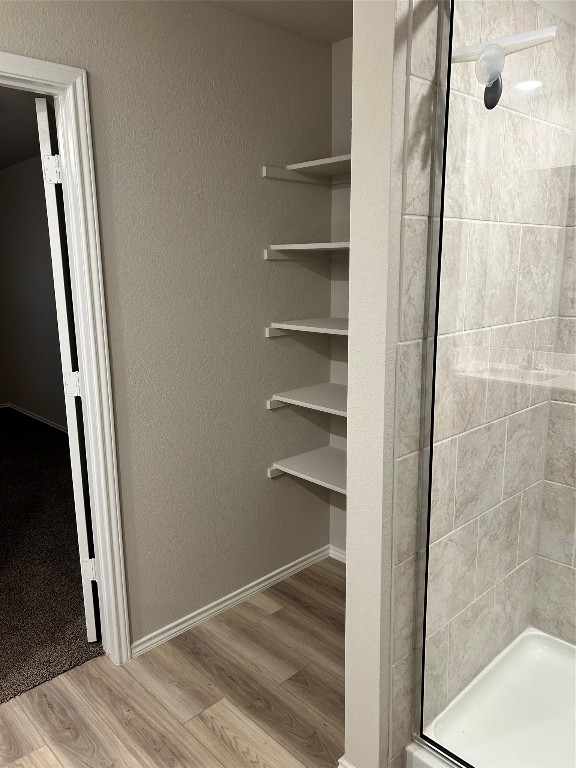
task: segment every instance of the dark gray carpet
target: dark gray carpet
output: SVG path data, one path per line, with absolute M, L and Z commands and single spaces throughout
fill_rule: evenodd
M 103 653 L 100 643 L 89 644 L 86 640 L 79 560 L 67 435 L 9 408 L 0 408 L 0 703 L 5 701 Z

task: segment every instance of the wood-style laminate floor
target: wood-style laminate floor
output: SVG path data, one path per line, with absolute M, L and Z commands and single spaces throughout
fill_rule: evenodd
M 116 667 L 105 657 L 94 659 L 0 706 L 0 766 L 14 768 L 334 768 L 344 751 L 344 643 L 345 567 L 333 560 L 325 560 L 304 570 L 122 666 Z

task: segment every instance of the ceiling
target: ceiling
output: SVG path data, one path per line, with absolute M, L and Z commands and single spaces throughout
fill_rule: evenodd
M 24 161 L 40 154 L 34 99 L 36 94 L 4 87 L 0 87 L 0 169 Z
M 352 36 L 352 0 L 219 0 L 227 6 L 245 14 L 256 17 L 297 33 L 325 43 L 331 43 Z

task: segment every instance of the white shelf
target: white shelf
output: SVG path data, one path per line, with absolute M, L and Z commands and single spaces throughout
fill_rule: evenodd
M 330 317 L 319 318 L 292 320 L 280 322 L 273 322 L 267 332 L 267 336 L 282 335 L 279 331 L 295 331 L 345 336 L 348 335 L 348 318 Z
M 268 472 L 269 477 L 273 477 L 283 473 L 289 474 L 337 492 L 346 494 L 346 451 L 330 446 L 321 448 L 275 462 Z
M 332 157 L 298 163 L 290 164 L 286 166 L 286 170 L 302 173 L 324 176 L 331 176 L 350 173 L 351 169 L 351 154 Z
M 328 186 L 349 185 L 351 169 L 351 154 L 342 155 L 286 165 L 285 167 L 263 166 L 262 171 L 263 177 L 272 179 Z
M 350 245 L 349 242 L 326 242 L 322 243 L 310 243 L 288 244 L 270 245 L 264 252 L 264 258 L 267 260 L 284 260 L 300 256 L 304 254 L 328 253 L 334 251 L 340 251 L 349 250 Z
M 347 385 L 333 383 L 324 383 L 279 393 L 272 396 L 273 403 L 294 405 L 335 415 L 346 417 L 347 413 Z

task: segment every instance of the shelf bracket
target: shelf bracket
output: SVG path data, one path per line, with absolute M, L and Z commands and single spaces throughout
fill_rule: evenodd
M 271 327 L 267 327 L 265 331 L 265 334 L 266 338 L 270 338 L 274 337 L 283 336 L 287 335 L 286 331 L 279 329 Z
M 269 479 L 285 474 L 283 471 L 278 469 L 274 467 L 270 467 L 267 471 L 267 475 Z
M 268 410 L 272 410 L 288 406 L 288 404 L 282 401 L 277 400 L 273 399 L 269 399 L 271 400 L 267 400 L 267 406 L 266 406 Z
M 304 174 L 289 170 L 285 168 L 272 166 L 262 166 L 262 176 L 265 178 L 300 183 L 312 184 L 317 186 L 332 187 L 330 180 L 325 177 L 321 178 L 315 177 L 311 175 Z

